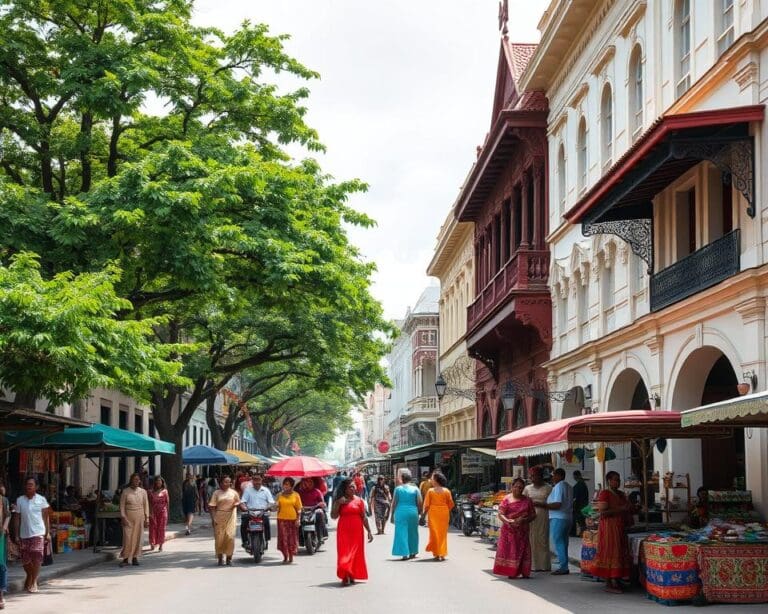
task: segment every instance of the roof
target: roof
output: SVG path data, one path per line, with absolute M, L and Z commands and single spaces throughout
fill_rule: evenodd
M 629 410 L 614 412 L 602 412 L 547 422 L 514 431 L 499 438 L 496 443 L 497 458 L 502 459 L 564 451 L 570 448 L 573 444 L 591 443 L 625 442 L 637 439 L 648 439 L 662 437 L 670 439 L 679 439 L 700 438 L 704 436 L 725 437 L 732 433 L 731 429 L 716 425 L 704 425 L 697 428 L 682 428 L 680 412 L 659 410 L 659 411 Z
M 537 47 L 537 44 L 531 43 L 513 43 L 504 37 L 503 42 L 506 57 L 515 83 L 518 83 Z
M 415 306 L 410 313 L 411 315 L 418 314 L 429 314 L 438 313 L 439 309 L 439 296 L 440 290 L 439 286 L 434 286 L 430 285 L 423 291 Z
M 42 431 L 57 431 L 62 430 L 67 426 L 73 426 L 88 427 L 90 423 L 76 419 L 28 409 L 18 409 L 10 403 L 0 402 L 0 432 L 29 430 Z

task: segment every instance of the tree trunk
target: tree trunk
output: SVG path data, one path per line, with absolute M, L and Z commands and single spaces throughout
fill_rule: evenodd
M 162 475 L 166 482 L 166 486 L 169 494 L 169 522 L 183 522 L 182 498 L 183 468 L 181 449 L 182 451 L 183 430 L 182 433 L 171 438 L 160 435 L 164 440 L 176 444 L 177 455 L 163 455 L 161 459 L 161 467 Z
M 225 434 L 220 424 L 216 421 L 215 410 L 215 397 L 212 397 L 206 400 L 206 422 L 211 434 L 211 442 L 213 447 L 220 450 L 226 450 L 228 442 L 225 438 Z

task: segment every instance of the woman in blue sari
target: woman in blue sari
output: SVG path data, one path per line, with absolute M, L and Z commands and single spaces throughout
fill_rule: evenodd
M 414 558 L 418 552 L 418 520 L 421 513 L 423 501 L 419 489 L 411 483 L 412 476 L 409 470 L 402 470 L 401 477 L 402 484 L 395 489 L 392 505 L 391 520 L 395 525 L 395 531 L 392 552 L 393 556 L 401 556 L 403 561 Z

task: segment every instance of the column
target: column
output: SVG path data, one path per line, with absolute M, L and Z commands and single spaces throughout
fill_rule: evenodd
M 510 230 L 508 239 L 510 248 L 510 258 L 517 251 L 518 247 L 515 234 L 516 230 L 518 211 L 518 206 L 519 202 L 518 197 L 519 192 L 517 183 L 512 189 L 510 203 Z
M 543 166 L 542 162 L 538 161 L 534 164 L 533 175 L 533 201 L 534 229 L 532 241 L 534 249 L 538 250 L 542 249 L 542 223 L 544 212 L 542 176 L 543 178 Z
M 521 216 L 521 242 L 519 247 L 522 249 L 528 249 L 530 244 L 529 229 L 529 222 L 528 218 L 529 214 L 529 172 L 527 169 L 523 174 L 522 181 Z
M 501 239 L 501 268 L 506 263 L 510 256 L 508 237 L 505 236 L 505 230 L 509 228 L 508 221 L 508 217 L 509 213 L 507 203 L 510 201 L 505 201 L 502 203 L 500 219 L 501 229 L 500 235 Z

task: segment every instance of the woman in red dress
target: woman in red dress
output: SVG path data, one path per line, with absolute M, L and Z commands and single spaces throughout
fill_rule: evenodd
M 368 542 L 373 542 L 373 537 L 365 511 L 364 501 L 356 495 L 356 489 L 352 479 L 344 479 L 334 494 L 331 515 L 332 519 L 338 519 L 336 534 L 337 538 L 337 575 L 344 585 L 360 580 L 368 579 L 363 536 L 363 527 L 367 531 Z
M 169 496 L 164 479 L 160 475 L 154 479 L 153 488 L 148 493 L 148 498 L 150 507 L 149 530 L 149 538 L 151 550 L 158 546 L 160 551 L 162 551 L 165 539 L 165 535 L 168 519 Z
M 524 578 L 530 577 L 531 571 L 531 548 L 529 536 L 529 525 L 536 517 L 536 511 L 531 499 L 522 493 L 526 483 L 521 478 L 517 478 L 512 482 L 511 493 L 504 498 L 499 507 L 498 518 L 502 522 L 493 570 L 493 574 L 505 576 L 513 579 L 520 575 Z
M 611 471 L 606 474 L 606 481 L 609 487 L 598 494 L 596 506 L 600 514 L 597 551 L 594 561 L 594 575 L 606 579 L 607 584 L 605 590 L 612 593 L 622 593 L 620 580 L 629 577 L 631 562 L 626 528 L 631 525 L 630 504 L 625 494 L 619 489 L 620 483 L 620 476 L 616 471 Z

